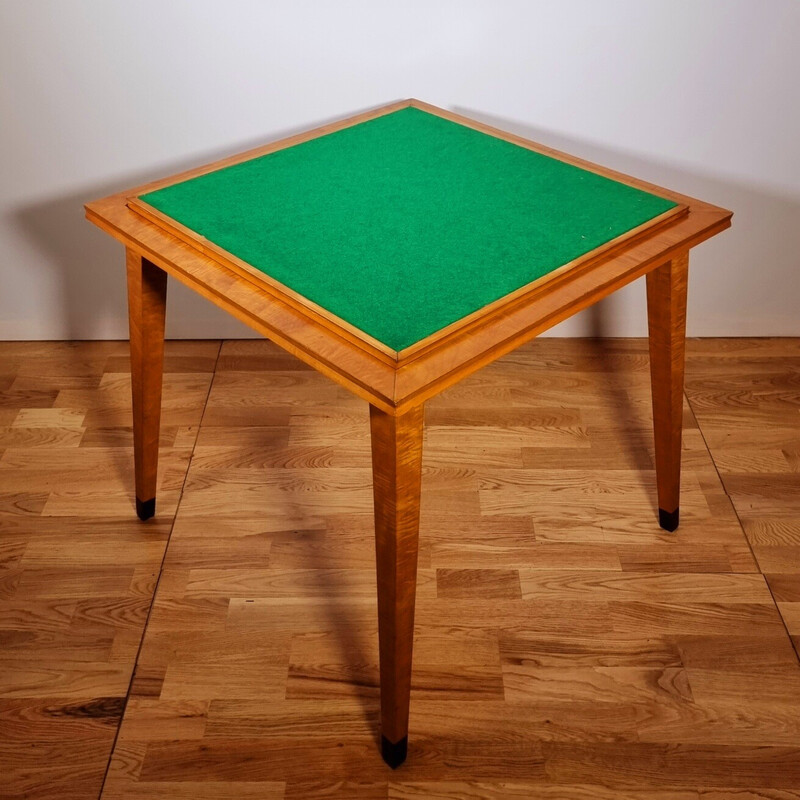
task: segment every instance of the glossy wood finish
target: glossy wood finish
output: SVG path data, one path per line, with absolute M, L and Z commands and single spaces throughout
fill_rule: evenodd
M 685 354 L 686 311 L 688 279 L 688 255 L 676 258 L 647 274 L 647 299 L 652 396 L 659 517 L 661 526 L 669 531 L 674 531 L 679 522 L 679 507 Z
M 377 109 L 168 178 L 119 193 L 86 205 L 87 218 L 204 296 L 317 369 L 387 413 L 401 414 L 584 308 L 730 226 L 731 212 L 610 170 L 416 100 L 407 100 Z M 455 326 L 425 344 L 394 355 L 325 317 L 278 293 L 264 281 L 178 239 L 127 206 L 131 196 L 292 145 L 411 105 L 604 175 L 665 196 L 687 207 L 686 213 L 648 235 L 603 252 L 600 256 L 532 286 L 520 295 L 513 293 L 505 302 L 488 306 L 483 314 L 472 315 L 465 325 Z
M 419 406 L 401 416 L 392 416 L 371 405 L 370 414 L 377 575 L 380 665 L 382 750 L 387 763 L 395 767 L 405 760 L 407 745 L 418 549 L 424 406 Z
M 129 197 L 174 181 L 175 177 L 86 205 L 87 217 L 127 245 L 132 284 L 131 301 L 137 467 L 137 491 L 147 494 L 155 485 L 157 382 L 154 378 L 163 330 L 163 279 L 159 270 L 164 270 L 272 339 L 278 345 L 370 403 L 371 409 L 381 633 L 381 673 L 384 677 L 382 713 L 385 756 L 394 765 L 404 757 L 410 678 L 423 403 L 565 318 L 641 276 L 658 271 L 649 282 L 652 334 L 660 499 L 670 505 L 677 490 L 678 461 L 673 457 L 675 421 L 680 398 L 675 361 L 680 348 L 678 271 L 688 249 L 729 226 L 731 214 L 725 210 L 618 174 L 416 101 L 409 101 L 355 117 L 188 173 L 183 178 L 303 141 L 410 104 L 527 147 L 674 199 L 685 208 L 664 223 L 615 245 L 497 303 L 403 353 L 391 353 L 290 297 L 209 249 L 182 241 L 128 207 Z M 207 507 L 205 518 L 217 520 L 229 498 L 225 490 L 231 475 L 224 470 L 218 474 L 221 493 L 217 502 Z M 520 502 L 503 480 L 482 501 Z M 584 498 L 565 487 L 562 496 L 571 498 L 569 509 Z M 504 575 L 492 585 L 514 585 L 514 575 Z M 457 589 L 460 580 L 449 575 L 443 585 Z M 164 664 L 160 661 L 153 668 L 156 685 Z M 237 511 L 256 510 L 245 502 Z
M 167 280 L 167 273 L 128 248 L 126 261 L 127 273 L 131 361 L 131 374 L 136 500 L 137 515 L 144 520 L 149 519 L 155 512 L 162 390 Z

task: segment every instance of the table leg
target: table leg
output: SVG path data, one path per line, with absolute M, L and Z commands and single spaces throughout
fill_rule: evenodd
M 677 257 L 646 275 L 652 396 L 655 442 L 655 454 L 660 527 L 673 532 L 679 524 L 679 501 L 685 348 L 686 307 L 688 275 L 688 253 Z
M 423 406 L 419 405 L 400 417 L 391 416 L 370 405 L 376 546 L 380 664 L 382 755 L 387 764 L 395 769 L 406 759 L 407 745 L 417 563 L 423 427 Z
M 136 508 L 139 519 L 146 520 L 154 515 L 156 491 L 163 366 L 167 273 L 130 249 L 127 252 L 127 269 L 134 443 Z

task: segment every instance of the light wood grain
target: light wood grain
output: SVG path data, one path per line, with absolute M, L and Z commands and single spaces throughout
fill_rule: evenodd
M 688 254 L 668 262 L 647 275 L 647 295 L 654 432 L 659 511 L 662 526 L 671 531 L 677 526 L 679 510 L 685 352 L 686 311 L 688 279 Z
M 375 748 L 380 729 L 379 652 L 369 414 L 364 403 L 266 341 L 225 342 L 209 394 L 218 343 L 166 343 L 159 519 L 145 527 L 130 519 L 133 495 L 127 343 L 0 345 L 1 408 L 14 410 L 0 434 L 2 557 L 0 723 L 5 743 L 0 759 L 9 791 L 36 797 L 97 797 L 122 706 L 139 641 L 188 458 L 192 461 L 106 785 L 105 798 L 344 797 L 791 797 L 798 789 L 793 770 L 798 662 L 786 627 L 800 596 L 792 554 L 799 541 L 793 496 L 770 490 L 771 475 L 736 465 L 729 499 L 711 455 L 785 448 L 791 456 L 792 392 L 800 356 L 787 342 L 688 342 L 684 438 L 684 519 L 673 535 L 654 526 L 655 484 L 648 345 L 643 339 L 596 342 L 547 339 L 525 346 L 427 404 L 408 761 L 390 774 Z M 754 546 L 774 572 L 761 576 L 733 507 L 737 502 Z M 83 497 L 117 497 L 109 515 L 92 516 Z M 27 404 L 36 411 L 57 410 L 49 430 Z M 748 413 L 770 423 L 746 427 Z
M 386 743 L 396 746 L 407 738 L 410 692 L 419 526 L 424 408 L 420 406 L 402 416 L 391 416 L 372 406 L 370 410 L 372 448 L 380 655 L 381 713 L 381 735 Z
M 167 274 L 132 250 L 127 250 L 127 270 L 131 363 L 131 376 L 137 513 L 143 518 L 150 518 L 155 509 L 160 426 L 166 302 Z
M 790 637 L 797 625 L 795 471 L 799 463 L 791 347 L 782 342 L 773 357 L 753 343 L 700 348 L 695 364 L 703 378 L 690 405 L 682 392 L 687 251 L 731 224 L 726 210 L 622 176 L 627 183 L 673 198 L 688 212 L 481 313 L 397 358 L 244 276 L 212 253 L 184 243 L 126 207 L 127 192 L 87 205 L 87 216 L 130 249 L 254 327 L 323 375 L 288 367 L 272 343 L 227 346 L 192 463 L 155 604 L 129 693 L 131 700 L 106 784 L 107 797 L 190 793 L 199 781 L 221 796 L 237 796 L 243 781 L 289 796 L 388 796 L 393 789 L 373 749 L 379 708 L 387 742 L 403 740 L 410 722 L 417 734 L 403 779 L 427 790 L 502 796 L 498 781 L 550 790 L 581 785 L 597 792 L 795 792 L 800 784 L 792 705 L 800 677 Z M 540 332 L 643 275 L 648 275 L 651 377 L 643 342 L 525 344 Z M 21 569 L 30 543 L 24 538 L 9 541 L 1 593 L 29 597 L 31 614 L 52 637 L 43 647 L 57 648 L 76 613 L 97 619 L 93 595 L 80 607 L 80 584 L 47 568 L 32 576 Z M 78 383 L 57 407 L 52 382 L 17 384 L 5 381 L 21 414 L 2 417 L 16 443 L 71 443 L 80 428 L 110 417 L 68 405 L 88 388 Z M 66 468 L 65 459 L 32 457 L 12 445 L 0 457 L 7 485 L 0 508 L 9 517 L 76 514 L 80 497 L 49 485 L 47 470 Z M 8 695 L 13 701 L 63 688 L 66 696 L 124 684 L 126 668 L 100 664 L 84 671 L 43 661 L 27 671 L 15 663 Z M 410 100 L 270 146 L 276 149 L 410 104 L 619 180 L 615 173 Z M 100 594 L 122 585 L 148 600 L 153 587 L 144 568 L 90 571 Z M 684 456 L 682 529 L 668 537 L 652 525 L 654 484 L 663 510 L 678 510 L 679 457 Z M 418 505 L 422 439 L 421 404 L 432 401 L 423 508 Z M 375 506 L 379 619 L 374 614 L 375 574 L 367 555 Z M 322 377 L 369 401 L 374 475 L 364 461 L 370 445 L 365 408 Z M 410 674 L 413 627 L 423 633 L 416 671 Z M 110 515 L 115 502 L 94 485 L 91 500 Z M 74 473 L 82 486 L 103 460 L 101 456 Z M 135 635 L 112 645 L 121 660 L 133 651 Z M 297 704 L 338 703 L 315 718 Z M 13 608 L 6 619 L 13 632 L 25 619 Z M 87 653 L 98 655 L 106 641 L 86 641 Z M 648 431 L 652 388 L 656 447 Z M 161 479 L 174 489 L 183 477 L 175 472 Z M 150 733 L 156 726 L 174 730 L 176 739 Z M 174 431 L 173 442 L 189 441 L 189 432 Z M 248 718 L 250 702 L 268 706 Z M 742 436 L 758 443 L 735 451 Z M 413 588 L 419 559 L 416 621 Z M 249 157 L 247 153 L 195 173 Z
M 185 474 L 220 343 L 216 342 L 171 342 L 166 346 L 158 519 L 143 527 L 134 514 L 134 443 L 131 431 L 130 353 L 127 342 L 0 343 L 0 412 L 9 414 L 0 424 L 0 774 L 0 796 L 83 800 L 98 797 L 125 702 L 133 668 L 178 499 L 179 480 Z
M 86 217 L 117 239 L 296 356 L 387 413 L 401 415 L 566 318 L 730 226 L 731 213 L 710 204 L 640 181 L 412 99 L 374 110 L 159 181 L 119 193 L 86 205 Z M 259 278 L 234 267 L 210 249 L 193 247 L 128 207 L 130 197 L 353 125 L 411 105 L 533 150 L 674 200 L 682 208 L 663 224 L 636 235 L 543 282 L 537 282 L 470 317 L 463 325 L 457 325 L 395 357 L 368 339 L 295 298 L 276 291 Z
M 104 793 L 105 798 L 346 797 L 781 798 L 798 796 L 794 764 L 798 670 L 791 634 L 797 637 L 799 518 L 791 485 L 774 480 L 792 474 L 800 345 L 791 340 L 688 340 L 684 419 L 682 527 L 669 536 L 654 526 L 655 486 L 648 347 L 646 340 L 577 341 L 548 339 L 524 347 L 428 403 L 411 705 L 411 749 L 402 772 L 388 774 L 374 746 L 381 722 L 369 414 L 363 403 L 267 341 L 226 342 L 208 394 L 219 343 L 166 343 L 158 520 L 143 527 L 133 518 L 130 361 L 126 343 L 7 343 L 0 345 L 0 518 L 0 768 L 10 796 L 86 798 L 99 792 L 189 456 L 193 459 Z M 222 491 L 207 502 L 199 499 L 222 480 Z M 753 561 L 745 533 L 763 564 Z

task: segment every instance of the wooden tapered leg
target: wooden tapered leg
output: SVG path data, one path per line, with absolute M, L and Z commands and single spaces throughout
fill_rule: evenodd
M 127 250 L 127 268 L 134 442 L 136 509 L 141 520 L 149 519 L 155 512 L 163 364 L 167 273 L 131 250 Z
M 382 756 L 393 769 L 406 759 L 408 728 L 418 544 L 423 424 L 423 406 L 419 406 L 401 416 L 393 417 L 371 405 L 370 410 L 372 446 L 379 627 Z
M 665 530 L 674 531 L 679 525 L 679 504 L 685 348 L 686 309 L 688 274 L 688 255 L 682 255 L 647 274 L 647 296 L 652 397 L 655 440 L 655 454 L 659 511 L 659 523 Z

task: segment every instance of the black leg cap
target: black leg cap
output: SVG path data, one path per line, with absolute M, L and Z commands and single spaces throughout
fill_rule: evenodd
M 406 736 L 396 743 L 389 742 L 387 738 L 382 735 L 381 742 L 381 747 L 383 760 L 393 769 L 397 768 L 406 760 L 407 752 L 408 737 Z
M 660 527 L 670 532 L 672 532 L 676 530 L 679 524 L 679 508 L 677 508 L 672 512 L 668 512 L 663 509 L 659 508 L 659 521 Z
M 136 512 L 141 521 L 146 521 L 155 515 L 155 498 L 152 498 L 146 501 L 141 501 L 137 496 L 136 501 Z

